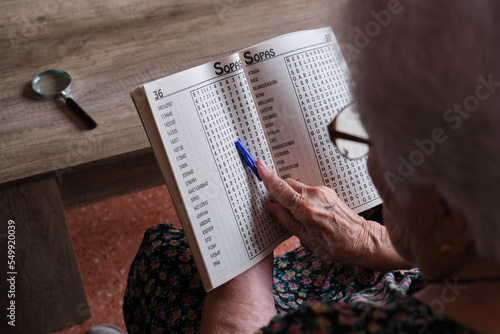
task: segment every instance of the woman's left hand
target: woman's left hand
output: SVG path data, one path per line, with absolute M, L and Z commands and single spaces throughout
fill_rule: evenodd
M 221 286 L 207 293 L 203 306 L 200 333 L 252 333 L 261 327 L 265 326 L 276 314 L 273 296 L 273 254 L 270 255 L 250 269 Z

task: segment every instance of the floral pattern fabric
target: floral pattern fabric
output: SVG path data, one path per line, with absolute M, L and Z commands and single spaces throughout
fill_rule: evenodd
M 201 317 L 201 306 L 205 297 L 205 293 L 184 234 L 181 229 L 169 224 L 161 224 L 148 229 L 145 234 L 138 252 L 131 266 L 124 299 L 123 311 L 128 333 L 196 333 L 199 329 Z
M 385 274 L 368 269 L 321 261 L 306 249 L 300 248 L 275 260 L 274 281 L 274 299 L 279 315 L 273 319 L 269 325 L 257 332 L 261 334 L 270 333 L 438 333 L 475 333 L 446 317 L 434 314 L 430 307 L 411 297 L 409 293 L 422 287 L 426 283 L 419 273 L 418 269 L 393 271 Z
M 433 314 L 432 309 L 408 295 L 411 291 L 424 283 L 417 269 L 394 271 L 384 274 L 373 270 L 323 261 L 304 248 L 300 248 L 275 259 L 274 278 L 274 299 L 278 314 L 269 325 L 262 329 L 258 333 L 409 333 L 472 333 L 447 317 Z M 139 250 L 130 268 L 123 308 L 125 322 L 129 333 L 195 333 L 199 331 L 201 316 L 201 307 L 206 296 L 183 231 L 169 224 L 161 224 L 147 230 Z

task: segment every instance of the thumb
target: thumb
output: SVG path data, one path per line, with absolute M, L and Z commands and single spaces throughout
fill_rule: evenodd
M 278 203 L 273 203 L 268 205 L 267 209 L 273 216 L 277 218 L 278 222 L 286 229 L 293 234 L 299 236 L 300 232 L 302 229 L 302 225 L 293 215 L 290 211 Z

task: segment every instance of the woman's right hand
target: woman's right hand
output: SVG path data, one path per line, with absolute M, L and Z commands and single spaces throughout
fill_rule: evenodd
M 396 269 L 411 268 L 411 265 L 399 256 L 392 245 L 385 227 L 376 222 L 366 220 L 352 211 L 335 193 L 332 189 L 323 186 L 317 187 L 310 187 L 292 179 L 283 180 L 261 160 L 257 160 L 257 167 L 259 174 L 268 190 L 277 203 L 270 204 L 267 209 L 278 219 L 279 223 L 299 238 L 302 244 L 315 253 L 323 258 L 346 264 L 352 264 L 384 271 Z

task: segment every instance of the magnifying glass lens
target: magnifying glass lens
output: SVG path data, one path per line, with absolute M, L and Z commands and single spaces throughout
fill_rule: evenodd
M 53 99 L 58 97 L 62 92 L 67 93 L 71 90 L 71 77 L 66 72 L 59 70 L 50 70 L 40 74 L 33 79 L 32 83 L 32 87 L 36 94 L 40 97 L 44 99 Z
M 35 92 L 41 95 L 58 95 L 68 87 L 71 83 L 71 79 L 60 73 L 54 72 L 50 74 L 41 75 L 36 82 L 33 83 L 33 88 Z

